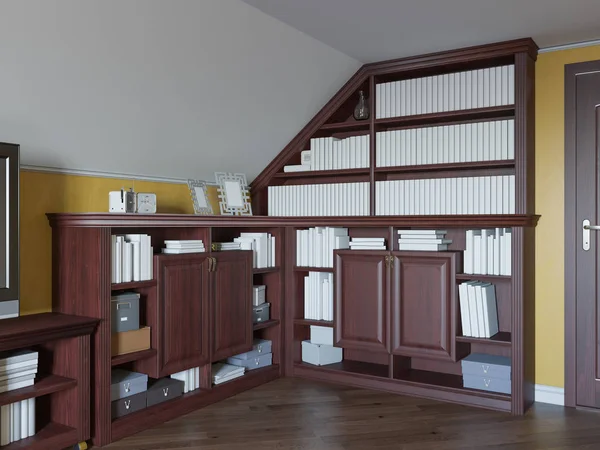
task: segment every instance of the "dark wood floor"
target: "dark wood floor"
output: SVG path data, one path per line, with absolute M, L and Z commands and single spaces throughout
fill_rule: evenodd
M 378 450 L 517 449 L 521 450 L 552 449 L 589 449 L 600 450 L 600 413 L 574 410 L 550 405 L 538 404 L 524 417 L 513 417 L 508 414 L 371 391 L 286 378 L 278 380 L 106 447 L 113 450 L 194 449 L 227 450 Z

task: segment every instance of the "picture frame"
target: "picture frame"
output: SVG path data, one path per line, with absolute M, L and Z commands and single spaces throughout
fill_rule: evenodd
M 250 201 L 250 194 L 245 174 L 240 174 L 217 172 L 215 174 L 216 183 L 218 184 L 218 191 L 220 210 L 221 215 L 233 215 L 252 216 L 252 209 Z
M 207 186 L 206 182 L 197 180 L 192 180 L 188 180 L 188 185 L 193 202 L 194 212 L 197 215 L 213 215 L 214 212 L 209 200 Z

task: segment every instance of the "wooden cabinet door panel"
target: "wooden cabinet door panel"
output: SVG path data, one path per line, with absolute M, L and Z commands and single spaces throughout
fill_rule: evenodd
M 393 252 L 391 301 L 392 305 L 392 352 L 399 355 L 424 357 L 456 361 L 455 340 L 455 322 L 456 312 L 454 279 L 455 269 L 455 254 L 448 252 Z
M 157 258 L 159 267 L 158 274 L 158 282 L 160 302 L 159 334 L 160 332 L 159 369 L 160 376 L 165 376 L 194 367 L 202 366 L 209 362 L 209 285 L 207 256 L 189 255 L 166 256 L 161 255 Z
M 357 349 L 370 350 L 378 352 L 389 352 L 389 323 L 388 280 L 385 257 L 390 253 L 373 251 L 340 251 L 335 253 L 334 284 L 334 329 L 336 346 L 351 349 Z
M 214 298 L 213 305 L 212 361 L 216 361 L 251 350 L 253 337 L 252 310 L 252 251 L 228 251 L 220 253 L 212 253 L 212 257 L 216 258 L 216 265 L 213 275 Z

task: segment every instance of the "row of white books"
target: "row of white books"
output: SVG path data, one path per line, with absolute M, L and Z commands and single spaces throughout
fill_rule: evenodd
M 153 277 L 153 249 L 151 245 L 151 236 L 144 234 L 128 234 L 124 235 L 111 235 L 111 283 L 123 283 L 135 281 L 151 280 Z
M 468 274 L 499 275 L 511 276 L 512 267 L 512 228 L 496 228 L 494 229 L 470 230 L 466 231 L 466 239 L 464 257 L 464 272 Z
M 170 375 L 170 378 L 185 382 L 184 383 L 184 393 L 187 393 L 196 390 L 200 388 L 200 368 L 198 367 L 193 368 L 176 373 Z
M 6 392 L 27 387 L 34 385 L 38 367 L 38 352 L 27 350 L 19 350 L 21 351 L 12 352 L 2 355 L 2 359 L 0 359 L 0 393 Z
M 376 119 L 460 110 L 480 108 L 514 104 L 515 82 L 514 65 L 497 67 L 411 79 L 385 83 L 376 84 Z
M 212 378 L 213 384 L 218 385 L 225 382 L 238 378 L 244 375 L 245 371 L 245 367 L 232 365 L 221 362 L 219 362 L 212 365 Z
M 349 246 L 351 250 L 386 250 L 385 240 L 384 238 L 370 237 L 357 237 L 350 240 Z
M 167 254 L 176 254 L 197 253 L 201 253 L 206 251 L 204 244 L 202 240 L 165 240 L 165 248 L 162 249 L 162 253 Z
M 340 139 L 331 137 L 315 138 L 311 139 L 310 144 L 310 151 L 302 151 L 302 159 L 300 165 L 290 165 L 284 167 L 284 172 L 350 169 L 361 168 L 366 168 L 370 166 L 369 158 L 370 152 L 370 135 L 361 135 Z
M 268 186 L 268 216 L 362 216 L 369 215 L 370 187 L 368 182 L 354 183 L 325 184 Z
M 479 214 L 515 214 L 515 175 L 501 176 L 424 179 L 381 181 L 376 183 L 376 215 L 456 215 Z
M 317 320 L 333 321 L 333 274 L 321 272 L 310 272 L 304 279 L 304 319 Z
M 446 230 L 398 230 L 399 240 L 398 238 L 399 250 L 410 251 L 444 251 L 448 250 L 448 246 L 453 242 L 449 239 L 445 239 Z
M 495 287 L 493 284 L 476 281 L 469 281 L 459 284 L 459 299 L 463 336 L 482 338 L 490 338 L 499 332 L 499 328 L 497 306 Z
M 406 166 L 483 161 L 506 160 L 514 159 L 514 119 L 485 122 L 463 124 L 378 132 L 376 138 L 376 161 L 377 167 L 395 166 Z
M 239 243 L 242 250 L 253 250 L 253 268 L 261 268 L 276 267 L 276 238 L 269 233 L 262 233 L 242 232 L 239 237 L 234 239 L 234 242 Z
M 334 263 L 333 252 L 335 250 L 349 248 L 348 228 L 330 227 L 316 227 L 303 230 L 296 230 L 296 265 L 300 267 L 319 267 L 332 268 Z
M 4 446 L 9 444 L 35 435 L 36 421 L 36 409 L 35 398 L 31 398 L 14 403 L 5 405 L 0 408 L 0 446 Z

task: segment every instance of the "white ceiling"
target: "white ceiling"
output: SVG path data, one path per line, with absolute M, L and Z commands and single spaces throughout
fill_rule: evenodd
M 214 180 L 214 171 L 243 172 L 251 180 L 266 166 L 360 66 L 359 62 L 333 49 L 238 0 L 0 0 L 0 142 L 21 143 L 23 164 L 80 170 L 182 179 L 191 178 Z
M 533 37 L 540 47 L 545 47 L 600 38 L 600 0 L 367 0 L 242 0 L 247 3 L 334 48 L 362 62 L 370 62 L 525 37 Z

